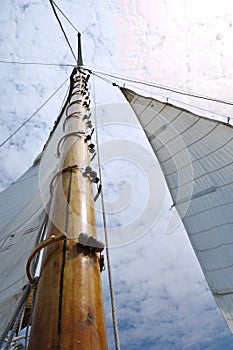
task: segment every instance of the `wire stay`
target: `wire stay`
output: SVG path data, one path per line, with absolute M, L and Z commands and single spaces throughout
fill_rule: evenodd
M 229 120 L 233 119 L 233 117 L 230 117 L 226 114 L 219 113 L 206 108 L 204 108 L 188 103 L 174 99 L 173 97 L 167 98 L 165 96 L 158 93 L 152 92 L 150 90 L 150 94 L 155 96 L 159 96 L 168 101 L 169 100 L 173 102 L 174 103 L 180 103 L 188 108 L 194 108 L 199 110 L 200 111 L 211 113 L 211 114 L 225 118 Z M 109 79 L 102 76 L 101 77 L 101 73 L 95 73 L 94 70 L 89 70 L 91 69 L 83 68 L 86 69 L 90 73 L 95 76 L 104 81 L 108 84 L 119 87 L 120 89 L 120 86 L 116 83 Z M 219 101 L 223 104 L 233 105 L 233 102 Z M 144 92 L 148 93 L 148 90 L 146 90 L 142 88 L 137 86 L 137 89 Z M 127 84 L 128 88 L 134 89 L 136 87 L 128 85 Z M 115 78 L 120 80 L 124 81 L 126 79 L 117 77 Z M 177 92 L 175 93 L 182 95 L 182 92 L 175 91 Z M 124 82 L 120 84 L 125 87 L 125 86 Z M 198 97 L 195 95 L 190 95 L 190 96 L 194 97 Z M 137 84 L 140 84 L 139 80 Z M 161 87 L 157 87 L 161 89 L 163 88 Z M 204 99 L 204 96 L 200 98 Z M 158 86 L 153 86 L 156 87 Z
M 118 79 L 119 80 L 134 83 L 145 85 L 149 87 L 152 87 L 167 91 L 172 92 L 183 95 L 215 102 L 233 106 L 233 102 L 229 101 L 222 100 L 211 97 L 193 93 L 180 89 L 166 86 L 152 83 L 153 82 L 142 81 L 144 80 L 135 79 L 118 75 L 105 72 L 93 69 L 89 69 L 85 67 L 86 70 L 106 76 Z
M 73 56 L 75 60 L 76 63 L 76 57 L 73 50 L 71 45 L 66 34 L 61 22 L 57 14 L 55 7 L 54 2 L 53 0 L 49 0 L 54 14 L 56 18 L 63 33 L 67 43 Z
M 5 139 L 0 145 L 1 148 L 4 144 L 5 144 L 21 129 L 39 112 L 52 98 L 66 83 L 69 79 L 68 77 L 58 88 L 54 91 L 42 105 L 28 118 L 12 133 L 11 132 L 10 136 Z
M 78 34 L 79 32 L 79 31 L 73 24 L 69 19 L 59 7 L 55 2 L 55 1 L 52 0 L 54 5 L 58 10 L 64 17 L 73 28 Z
M 36 62 L 26 62 L 14 61 L 0 60 L 0 63 L 11 64 L 29 65 L 31 65 L 45 66 L 49 66 L 66 67 L 75 67 L 75 65 L 73 64 L 62 64 L 64 63 L 60 64 L 52 63 Z

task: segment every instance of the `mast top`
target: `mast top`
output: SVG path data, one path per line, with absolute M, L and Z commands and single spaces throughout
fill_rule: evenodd
M 79 68 L 83 66 L 82 52 L 81 41 L 81 33 L 78 33 L 78 54 L 77 63 L 77 67 Z

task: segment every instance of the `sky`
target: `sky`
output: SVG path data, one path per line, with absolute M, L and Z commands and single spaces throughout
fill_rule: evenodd
M 232 336 L 207 286 L 199 265 L 181 223 L 169 235 L 166 230 L 171 215 L 170 208 L 171 202 L 162 174 L 134 115 L 118 90 L 96 77 L 91 82 L 90 88 L 98 106 L 99 126 L 103 166 L 104 191 L 111 245 L 111 255 L 121 349 L 128 350 L 147 349 L 169 350 L 173 349 L 204 350 L 233 349 Z M 226 100 L 231 100 L 233 66 L 231 62 L 233 55 L 233 10 L 231 1 L 214 2 L 209 0 L 191 2 L 187 0 L 147 0 L 142 2 L 138 0 L 124 0 L 102 1 L 56 0 L 59 6 L 83 35 L 83 50 L 85 66 L 92 69 L 144 80 Z M 0 60 L 28 62 L 41 62 L 61 64 L 74 64 L 74 60 L 55 19 L 48 1 L 4 0 L 0 4 Z M 71 67 L 54 67 L 0 63 L 0 142 L 4 140 L 27 118 L 69 77 Z M 45 142 L 58 113 L 68 86 L 67 84 L 24 128 L 0 149 L 0 189 L 4 189 L 14 181 L 30 166 Z M 233 114 L 232 107 L 179 96 L 157 89 L 156 93 L 174 100 L 187 103 L 229 116 Z M 114 349 L 107 277 L 106 271 L 102 276 L 109 349 Z M 77 47 L 75 31 L 61 18 L 75 52 Z M 99 232 L 101 227 L 99 206 L 97 202 L 97 221 Z M 147 217 L 151 206 L 156 209 L 156 215 Z M 143 226 L 138 228 L 138 218 Z

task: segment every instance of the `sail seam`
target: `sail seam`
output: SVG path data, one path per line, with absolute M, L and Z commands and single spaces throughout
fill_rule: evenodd
M 232 142 L 233 141 L 233 137 L 226 142 L 217 148 L 212 151 L 201 156 L 192 160 L 192 162 L 188 163 L 187 163 L 183 166 L 178 169 L 180 170 L 184 169 L 188 166 L 192 165 L 192 164 L 208 157 L 211 156 L 217 152 L 217 151 L 222 150 L 227 146 L 229 146 L 230 142 Z M 177 172 L 176 170 L 169 173 L 165 173 L 163 174 L 167 177 L 172 175 Z
M 216 205 L 208 208 L 209 209 L 202 209 L 201 211 L 193 213 L 193 214 L 186 215 L 185 218 L 188 219 L 196 216 L 197 215 L 198 215 L 209 212 L 213 210 L 218 209 L 222 207 L 228 206 L 233 204 L 233 201 L 231 201 L 221 204 Z
M 188 150 L 191 146 L 193 146 L 197 144 L 207 136 L 211 134 L 218 126 L 218 124 L 214 126 L 209 132 L 205 134 L 201 137 L 193 142 L 189 144 L 185 144 L 185 146 Z M 183 148 L 182 148 L 171 156 L 166 159 L 162 161 L 161 159 L 160 163 L 162 164 L 167 162 L 172 159 L 179 154 L 185 149 Z M 167 142 L 165 146 L 164 144 L 160 149 L 165 147 L 167 146 Z M 157 153 L 157 150 L 154 151 Z

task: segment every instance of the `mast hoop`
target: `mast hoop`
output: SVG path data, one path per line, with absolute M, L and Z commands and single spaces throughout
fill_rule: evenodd
M 80 97 L 80 93 L 84 98 L 84 95 L 86 99 L 90 97 L 87 95 L 87 91 L 85 87 L 81 88 L 83 87 L 80 88 L 79 83 L 77 83 L 77 86 L 73 86 L 73 90 L 75 90 L 71 93 L 70 98 L 77 95 Z M 80 101 L 79 99 L 76 101 Z
M 72 172 L 72 170 L 76 170 L 83 171 L 84 169 L 85 168 L 81 168 L 76 164 L 72 165 L 69 165 L 61 169 L 55 173 L 50 183 L 50 194 L 52 198 L 53 193 L 54 183 L 58 176 L 63 174 L 64 173 L 71 170 Z
M 37 254 L 43 249 L 48 246 L 59 241 L 66 239 L 66 236 L 63 234 L 59 235 L 61 236 L 54 237 L 56 236 L 51 236 L 51 237 L 39 243 L 32 252 L 27 261 L 26 268 L 26 272 L 30 285 L 34 285 L 35 281 L 36 283 L 36 278 L 31 275 L 31 265 L 32 261 Z
M 66 115 L 68 116 L 69 115 L 68 112 L 69 108 L 73 106 L 74 105 L 79 105 L 83 102 L 82 99 L 77 99 L 77 100 L 70 102 L 66 109 Z
M 63 123 L 63 131 L 65 131 L 66 122 L 70 119 L 73 118 L 78 118 L 79 120 L 81 112 L 75 112 L 67 116 Z
M 81 138 L 82 136 L 86 137 L 86 135 L 85 131 L 74 131 L 76 132 L 71 132 L 64 135 L 59 141 L 57 147 L 57 153 L 56 155 L 58 159 L 60 156 L 60 146 L 63 141 L 65 141 L 65 139 L 71 136 L 74 137 L 74 136 L 79 137 Z
M 66 117 L 68 117 L 73 114 L 76 113 L 77 114 L 81 114 L 82 112 L 75 111 L 75 112 L 70 113 L 68 112 L 69 108 L 71 105 L 71 103 L 67 106 L 66 111 Z
M 56 243 L 63 240 L 69 240 L 74 241 L 79 240 L 76 244 L 80 247 L 84 249 L 89 249 L 87 250 L 92 251 L 95 253 L 100 253 L 104 250 L 104 246 L 102 242 L 97 240 L 95 237 L 89 236 L 88 235 L 88 240 L 92 239 L 93 243 L 93 246 L 88 245 L 89 240 L 85 243 L 81 243 L 80 240 L 80 236 L 84 234 L 82 233 L 77 237 L 68 237 L 66 233 L 66 231 L 58 236 L 53 235 L 38 244 L 32 252 L 29 257 L 27 261 L 26 268 L 26 273 L 31 287 L 36 287 L 39 279 L 39 277 L 33 277 L 31 273 L 31 265 L 32 261 L 37 254 L 43 249 L 47 247 L 52 244 Z

